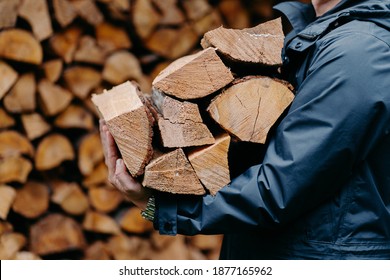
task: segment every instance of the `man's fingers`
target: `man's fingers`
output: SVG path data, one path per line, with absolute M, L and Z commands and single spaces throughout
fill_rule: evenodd
M 125 165 L 122 159 L 117 159 L 116 162 L 115 175 L 116 185 L 122 192 L 131 194 L 133 192 L 137 192 L 140 186 L 139 187 L 139 182 L 138 182 L 129 174 Z

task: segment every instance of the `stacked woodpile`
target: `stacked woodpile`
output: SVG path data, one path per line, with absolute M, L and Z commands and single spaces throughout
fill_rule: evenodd
M 156 76 L 173 61 L 190 53 L 199 53 L 201 39 L 206 32 L 222 25 L 242 29 L 272 17 L 269 1 L 207 0 L 172 0 L 168 1 L 138 0 L 1 0 L 0 5 L 0 239 L 0 259 L 173 259 L 216 259 L 219 251 L 221 236 L 170 237 L 161 236 L 152 229 L 152 225 L 141 218 L 138 210 L 123 198 L 108 182 L 98 130 L 99 115 L 91 101 L 91 95 L 132 80 L 138 83 L 142 92 L 151 93 L 153 79 L 155 89 L 161 87 L 159 98 L 163 101 L 152 119 L 161 124 L 166 118 L 163 107 L 187 98 L 173 97 L 165 87 L 169 87 L 169 74 Z M 201 143 L 202 150 L 192 150 L 192 159 L 200 159 L 199 167 L 203 165 L 204 144 L 211 144 L 226 148 L 228 134 L 241 138 L 234 130 L 221 136 L 211 129 L 211 140 Z M 224 88 L 234 80 L 230 90 L 235 86 L 243 86 L 259 77 L 239 79 L 241 68 L 228 65 L 227 79 L 219 89 L 214 88 L 209 97 L 216 97 L 216 92 Z M 215 57 L 215 41 L 204 39 L 202 56 Z M 153 157 L 164 154 L 178 144 L 166 144 Z M 221 101 L 209 110 L 216 113 L 224 103 L 230 101 Z M 151 155 L 141 164 L 140 171 L 150 162 Z M 191 66 L 181 61 L 181 70 Z M 265 71 L 274 74 L 276 67 Z

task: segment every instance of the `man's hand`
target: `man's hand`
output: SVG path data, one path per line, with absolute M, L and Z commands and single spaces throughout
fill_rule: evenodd
M 142 210 L 145 210 L 148 199 L 151 195 L 151 191 L 143 186 L 129 174 L 123 160 L 119 156 L 119 152 L 117 148 L 116 144 L 106 125 L 104 120 L 100 120 L 100 134 L 105 158 L 105 162 L 108 168 L 109 175 L 108 176 L 109 182 L 125 195 L 128 200 L 129 200 Z

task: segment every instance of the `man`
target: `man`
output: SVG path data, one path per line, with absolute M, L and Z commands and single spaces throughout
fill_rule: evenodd
M 101 130 L 111 182 L 126 194 L 131 201 L 142 210 L 147 209 L 145 216 L 151 218 L 161 234 L 205 234 L 224 233 L 225 237 L 220 258 L 239 259 L 390 259 L 390 21 L 390 1 L 346 0 L 313 0 L 311 5 L 295 2 L 279 4 L 276 9 L 283 13 L 294 28 L 286 37 L 283 53 L 284 72 L 296 90 L 296 97 L 284 119 L 279 124 L 274 135 L 269 141 L 264 158 L 219 191 L 215 197 L 208 195 L 201 198 L 160 193 L 155 193 L 155 208 L 149 190 L 144 188 L 128 174 L 122 160 L 117 157 L 114 142 L 103 122 Z

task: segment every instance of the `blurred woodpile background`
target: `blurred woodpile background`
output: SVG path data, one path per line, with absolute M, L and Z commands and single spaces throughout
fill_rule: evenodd
M 204 33 L 221 25 L 232 28 L 246 28 L 265 21 L 273 17 L 270 0 L 247 1 L 231 0 L 57 0 L 0 0 L 0 259 L 217 259 L 221 242 L 221 236 L 170 237 L 160 235 L 152 229 L 152 224 L 142 219 L 138 210 L 123 198 L 106 180 L 107 175 L 98 130 L 98 116 L 90 100 L 90 95 L 129 80 L 138 81 L 143 92 L 149 92 L 153 78 L 174 59 L 201 49 L 199 43 Z

